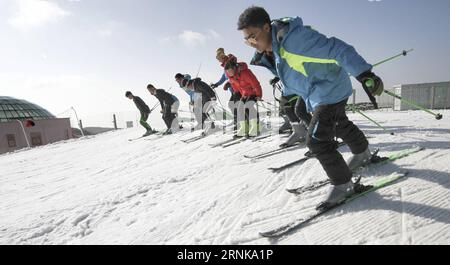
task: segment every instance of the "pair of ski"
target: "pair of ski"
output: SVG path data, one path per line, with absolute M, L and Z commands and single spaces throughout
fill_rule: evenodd
M 202 139 L 206 137 L 207 135 L 202 134 L 188 139 L 182 140 L 181 141 L 185 143 L 191 143 Z
M 302 142 L 298 142 L 293 145 L 289 146 L 281 147 L 265 152 L 257 154 L 258 155 L 244 155 L 244 157 L 250 159 L 255 160 L 264 158 L 276 155 L 284 152 L 296 150 L 300 148 L 304 147 L 304 141 L 300 141 Z
M 249 138 L 245 137 L 228 139 L 218 143 L 213 144 L 209 145 L 214 148 L 218 147 L 222 147 L 224 148 L 232 146 L 248 140 L 250 140 L 253 142 L 255 142 L 263 139 L 268 138 L 272 136 L 271 134 L 267 134 L 267 135 L 258 136 L 253 138 Z
M 359 176 L 355 183 L 355 193 L 351 196 L 336 204 L 332 205 L 322 204 L 318 206 L 316 212 L 305 218 L 295 220 L 286 224 L 264 232 L 260 232 L 261 236 L 274 239 L 284 236 L 302 227 L 322 215 L 345 204 L 363 196 L 369 193 L 393 184 L 398 180 L 404 177 L 408 174 L 407 170 L 402 172 L 395 172 L 386 177 L 380 179 L 369 185 L 360 184 L 361 176 Z M 375 155 L 378 159 L 375 164 L 382 165 L 405 157 L 418 152 L 424 149 L 423 147 L 415 147 L 415 148 L 403 150 L 387 157 L 381 158 Z M 328 184 L 328 181 L 322 181 L 306 187 L 287 190 L 292 193 L 299 194 L 308 191 L 315 190 Z M 368 164 L 367 166 L 372 164 Z
M 425 149 L 422 147 L 418 146 L 413 148 L 400 151 L 390 155 L 387 157 L 377 157 L 378 149 L 373 153 L 370 163 L 362 167 L 368 167 L 376 165 L 380 166 L 385 164 L 396 160 L 401 159 L 410 155 L 419 152 Z M 329 179 L 325 180 L 319 181 L 304 187 L 295 188 L 287 189 L 287 192 L 299 195 L 306 192 L 316 190 L 330 183 Z
M 128 141 L 134 141 L 144 138 L 151 136 L 158 135 L 162 135 L 162 132 L 159 132 L 155 130 L 154 130 L 151 132 L 153 133 L 145 136 L 142 136 L 134 138 L 128 139 Z
M 287 169 L 297 165 L 302 164 L 308 160 L 315 157 L 315 155 L 311 153 L 309 151 L 305 153 L 304 157 L 289 163 L 283 165 L 278 167 L 273 167 L 267 168 L 270 170 L 275 173 L 279 173 Z M 344 146 L 347 144 L 344 142 L 337 142 L 337 146 L 339 147 Z

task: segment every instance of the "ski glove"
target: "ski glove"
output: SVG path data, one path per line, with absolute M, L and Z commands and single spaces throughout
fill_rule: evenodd
M 224 85 L 223 89 L 226 91 L 230 88 L 232 87 L 230 83 L 228 82 Z
M 217 85 L 216 84 L 212 84 L 211 82 L 210 87 L 213 89 L 217 88 Z
M 271 86 L 273 86 L 281 80 L 277 77 L 274 78 L 269 81 Z
M 366 92 L 368 91 L 373 95 L 378 96 L 382 94 L 384 90 L 384 87 L 383 82 L 380 77 L 376 75 L 371 71 L 367 71 L 359 75 L 356 79 L 360 82 L 361 82 L 363 87 Z

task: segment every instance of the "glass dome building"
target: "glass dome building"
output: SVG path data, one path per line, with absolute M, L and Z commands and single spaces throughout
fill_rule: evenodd
M 37 105 L 24 100 L 5 96 L 0 96 L 0 154 L 11 152 L 22 148 L 39 146 L 73 138 L 71 126 L 69 118 L 58 118 L 45 109 Z
M 0 122 L 6 122 L 16 120 L 23 120 L 28 119 L 37 120 L 48 119 L 52 119 L 56 118 L 55 116 L 45 109 L 35 104 L 29 102 L 25 100 L 12 98 L 13 97 L 0 96 Z

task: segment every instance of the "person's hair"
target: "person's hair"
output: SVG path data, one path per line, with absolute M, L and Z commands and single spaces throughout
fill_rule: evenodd
M 226 70 L 231 69 L 235 69 L 237 67 L 237 63 L 235 61 L 231 60 L 229 60 L 225 65 L 224 69 Z
M 129 97 L 131 95 L 132 97 L 133 94 L 129 91 L 128 90 L 125 94 L 126 97 Z
M 255 27 L 262 28 L 267 22 L 270 26 L 271 20 L 269 15 L 264 8 L 256 6 L 252 6 L 243 11 L 245 12 L 243 12 L 239 17 L 238 24 L 238 30 L 242 30 L 251 27 Z
M 180 73 L 178 73 L 175 75 L 175 79 L 184 78 L 184 75 Z
M 154 89 L 155 88 L 152 84 L 148 84 L 147 87 L 147 89 L 150 88 Z

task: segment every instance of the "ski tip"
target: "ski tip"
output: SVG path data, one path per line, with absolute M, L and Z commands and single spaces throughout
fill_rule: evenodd
M 400 175 L 407 176 L 410 172 L 406 170 L 402 171 L 399 171 L 398 174 Z
M 276 238 L 276 235 L 273 234 L 269 232 L 259 232 L 259 235 L 263 237 L 271 239 Z
M 286 189 L 287 192 L 293 194 L 297 194 L 296 190 L 298 189 Z

